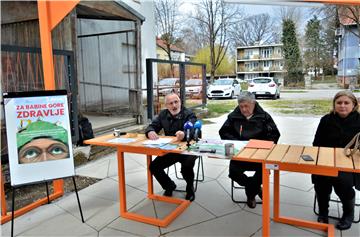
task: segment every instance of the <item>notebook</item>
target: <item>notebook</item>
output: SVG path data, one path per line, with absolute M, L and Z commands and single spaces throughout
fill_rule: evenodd
M 254 139 L 250 139 L 246 146 L 244 147 L 246 148 L 250 148 L 267 149 L 271 149 L 274 143 L 273 141 L 260 140 Z

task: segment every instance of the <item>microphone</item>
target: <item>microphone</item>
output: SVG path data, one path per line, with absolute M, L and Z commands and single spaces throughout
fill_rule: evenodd
M 184 125 L 184 129 L 186 133 L 186 139 L 188 148 L 190 145 L 190 131 L 193 127 L 193 124 L 189 121 L 187 121 Z
M 195 132 L 194 133 L 194 139 L 197 143 L 199 140 L 199 134 L 201 130 L 202 124 L 200 120 L 197 120 L 194 125 Z

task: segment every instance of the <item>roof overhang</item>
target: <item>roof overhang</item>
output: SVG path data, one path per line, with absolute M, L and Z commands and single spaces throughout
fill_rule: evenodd
M 119 1 L 81 1 L 75 8 L 76 14 L 78 18 L 97 19 L 108 20 L 131 21 L 140 21 L 141 23 L 146 19 L 141 14 L 123 2 Z M 36 20 L 38 19 L 37 1 L 1 1 L 1 24 L 8 24 L 27 21 Z

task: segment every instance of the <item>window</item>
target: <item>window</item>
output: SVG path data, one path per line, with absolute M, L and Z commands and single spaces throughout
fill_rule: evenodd
M 261 56 L 264 58 L 270 58 L 272 54 L 272 49 L 270 48 L 264 48 L 266 49 L 261 49 Z
M 263 67 L 271 67 L 272 66 L 272 62 L 270 61 L 264 61 L 263 63 Z

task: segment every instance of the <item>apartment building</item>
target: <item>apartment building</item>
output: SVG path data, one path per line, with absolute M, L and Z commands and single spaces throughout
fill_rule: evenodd
M 359 30 L 356 23 L 351 18 L 341 15 L 340 14 L 340 19 L 341 25 L 336 31 L 336 35 L 338 38 L 338 54 L 337 67 L 338 71 L 337 76 L 338 83 L 345 88 L 352 87 L 357 87 L 360 83 L 360 39 L 357 35 L 359 34 Z
M 237 47 L 237 63 L 236 72 L 238 79 L 249 80 L 256 77 L 263 76 L 272 77 L 277 78 L 283 85 L 284 71 L 284 60 L 282 54 L 282 44 L 274 44 L 262 45 L 256 44 L 252 46 L 245 46 Z

